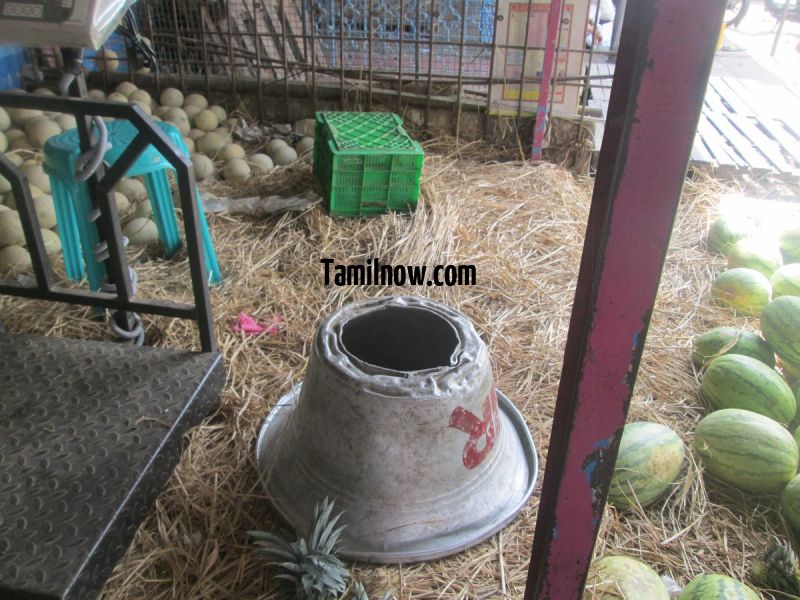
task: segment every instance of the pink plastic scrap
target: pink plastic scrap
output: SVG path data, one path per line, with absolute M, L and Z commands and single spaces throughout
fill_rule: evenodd
M 269 322 L 259 323 L 251 316 L 243 312 L 238 315 L 236 323 L 234 324 L 233 329 L 236 333 L 241 333 L 247 335 L 257 335 L 261 334 L 274 335 L 278 333 L 283 320 L 280 315 L 274 315 Z

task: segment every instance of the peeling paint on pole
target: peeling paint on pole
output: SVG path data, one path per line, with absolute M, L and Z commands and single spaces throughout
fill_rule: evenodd
M 581 598 L 635 381 L 705 91 L 725 0 L 698 3 L 693 0 L 640 0 L 628 7 L 623 31 L 565 355 L 525 596 L 526 600 L 577 600 Z

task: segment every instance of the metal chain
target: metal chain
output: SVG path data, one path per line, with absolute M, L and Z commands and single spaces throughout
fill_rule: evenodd
M 106 153 L 111 147 L 108 138 L 108 131 L 105 123 L 100 116 L 92 116 L 92 125 L 97 131 L 96 140 L 89 149 L 78 157 L 75 166 L 75 176 L 77 181 L 84 182 L 94 175 L 102 163 Z M 109 325 L 116 336 L 137 346 L 142 346 L 144 342 L 144 330 L 141 317 L 133 312 L 113 310 L 109 320 Z M 69 96 L 69 90 L 76 78 L 81 76 L 82 70 L 83 51 L 81 50 L 76 55 L 71 65 L 67 66 L 59 82 L 59 90 L 62 95 Z M 109 259 L 109 250 L 107 241 L 100 241 L 93 248 L 93 259 L 101 263 Z M 138 277 L 133 268 L 128 265 L 128 273 L 132 294 L 136 292 Z M 101 285 L 101 291 L 117 294 L 117 285 L 109 281 L 107 276 Z M 99 207 L 95 207 L 86 218 L 91 223 L 95 223 L 102 216 Z M 120 325 L 116 318 L 117 314 L 131 318 L 132 326 L 128 329 Z M 129 238 L 122 236 L 122 247 L 126 249 L 129 244 Z

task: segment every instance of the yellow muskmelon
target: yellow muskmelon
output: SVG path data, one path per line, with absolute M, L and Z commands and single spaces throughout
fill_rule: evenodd
M 11 126 L 11 118 L 7 111 L 2 107 L 0 107 L 0 131 L 7 131 Z
M 133 218 L 123 229 L 124 235 L 130 240 L 131 244 L 138 246 L 143 246 L 154 242 L 158 240 L 158 232 L 156 224 L 152 220 L 145 218 Z
M 152 207 L 148 199 L 144 198 L 141 202 L 137 203 L 133 214 L 135 218 L 142 218 L 149 219 L 152 215 Z
M 227 162 L 224 168 L 224 175 L 226 180 L 242 180 L 246 179 L 252 174 L 249 165 L 242 158 L 234 158 Z
M 75 116 L 67 113 L 63 113 L 55 117 L 55 121 L 63 131 L 76 128 L 77 126 L 77 122 Z
M 229 161 L 235 159 L 245 159 L 246 154 L 243 148 L 239 144 L 231 143 L 226 145 L 222 152 L 222 156 L 224 160 Z
M 304 137 L 296 144 L 295 148 L 298 155 L 302 155 L 312 150 L 314 146 L 314 138 L 310 137 Z
M 41 229 L 42 238 L 46 253 L 49 255 L 57 253 L 61 251 L 62 247 L 59 236 L 54 232 L 48 229 Z
M 145 185 L 137 179 L 130 178 L 128 179 L 124 179 L 119 182 L 116 187 L 116 191 L 117 191 L 123 194 L 130 200 L 135 200 L 147 195 L 147 191 Z
M 116 71 L 119 67 L 120 61 L 116 52 L 110 49 L 103 49 L 96 54 L 94 58 L 99 70 L 106 68 L 110 71 Z
M 197 143 L 197 149 L 202 153 L 213 158 L 225 147 L 226 141 L 218 132 L 209 132 L 199 139 Z
M 219 125 L 219 120 L 215 113 L 207 109 L 203 109 L 195 116 L 195 126 L 199 129 L 208 132 L 215 130 Z
M 197 115 L 204 110 L 201 106 L 194 104 L 190 104 L 186 103 L 183 108 L 188 118 L 193 122 Z
M 34 163 L 32 164 L 23 165 L 21 169 L 27 177 L 30 185 L 34 186 L 43 192 L 48 194 L 51 193 L 51 184 L 49 176 L 45 172 L 41 164 Z
M 252 154 L 247 160 L 252 170 L 254 175 L 263 175 L 274 169 L 274 165 L 272 160 L 267 154 Z
M 175 88 L 168 88 L 163 90 L 160 96 L 160 104 L 169 107 L 181 107 L 184 103 L 184 97 L 182 92 Z
M 113 195 L 116 208 L 118 213 L 122 213 L 127 211 L 130 207 L 130 201 L 127 196 L 119 192 L 115 191 Z
M 33 205 L 40 227 L 46 229 L 52 229 L 57 223 L 54 202 L 51 196 L 45 195 L 33 199 Z
M 202 95 L 198 93 L 193 93 L 188 95 L 185 99 L 185 104 L 193 104 L 200 107 L 202 109 L 208 108 L 208 102 L 206 98 Z
M 134 83 L 128 81 L 124 81 L 119 84 L 115 87 L 115 92 L 123 95 L 127 98 L 134 100 L 130 97 L 136 92 L 137 92 L 138 88 Z
M 129 100 L 133 102 L 138 102 L 147 105 L 148 109 L 152 108 L 153 103 L 151 95 L 145 90 L 138 89 L 129 95 Z
M 203 154 L 199 153 L 196 153 L 191 156 L 191 161 L 193 165 L 196 180 L 201 181 L 214 175 L 214 165 L 210 158 Z
M 210 111 L 214 113 L 220 123 L 227 119 L 227 114 L 224 108 L 218 105 L 212 105 L 208 107 Z
M 26 242 L 20 218 L 16 211 L 10 210 L 0 212 L 0 247 L 5 246 L 10 246 L 15 245 L 24 246 Z
M 298 156 L 294 149 L 287 147 L 283 147 L 276 150 L 272 157 L 275 165 L 281 166 L 285 166 L 290 164 L 297 160 Z
M 276 151 L 281 148 L 287 147 L 288 145 L 284 140 L 279 138 L 275 138 L 268 142 L 265 148 L 267 154 L 273 158 Z
M 11 245 L 0 250 L 0 270 L 7 271 L 23 270 L 31 267 L 32 264 L 30 256 L 26 249 L 17 245 Z

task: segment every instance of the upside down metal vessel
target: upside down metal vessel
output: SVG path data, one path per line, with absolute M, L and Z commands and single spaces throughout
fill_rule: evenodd
M 466 316 L 440 303 L 417 297 L 387 297 L 352 303 L 331 314 L 317 330 L 304 381 L 279 400 L 261 428 L 256 457 L 263 482 L 273 506 L 293 527 L 306 534 L 315 504 L 327 496 L 335 501 L 337 511 L 344 511 L 341 556 L 369 562 L 409 562 L 432 559 L 458 552 L 495 534 L 518 514 L 533 491 L 538 471 L 536 451 L 522 416 L 505 396 L 495 389 L 488 350 Z

